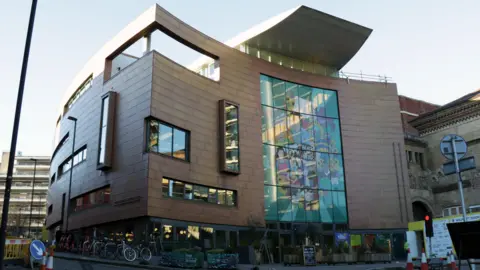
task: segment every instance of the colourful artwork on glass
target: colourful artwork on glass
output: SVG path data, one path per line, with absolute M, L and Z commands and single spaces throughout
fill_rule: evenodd
M 300 222 L 346 223 L 348 217 L 346 208 L 344 170 L 343 166 L 342 147 L 337 95 L 336 91 L 315 88 L 284 81 L 261 74 L 260 85 L 262 109 L 262 127 L 264 182 L 264 197 L 265 221 Z
M 272 90 L 273 106 L 277 108 L 285 109 L 286 108 L 285 103 L 285 82 L 277 79 L 272 78 Z
M 283 186 L 289 186 L 290 184 L 290 165 L 289 158 L 287 154 L 286 148 L 281 147 L 277 147 L 276 150 L 276 168 L 277 180 L 277 184 Z
M 262 106 L 263 113 L 262 116 L 262 139 L 263 143 L 271 144 L 275 144 L 274 137 L 274 125 L 273 108 L 266 106 Z
M 344 175 L 342 157 L 341 155 L 330 154 L 329 165 L 331 177 L 330 176 L 332 186 L 332 190 L 345 190 L 344 184 Z
M 305 189 L 304 192 L 305 201 L 306 221 L 309 222 L 320 222 L 320 214 L 319 209 L 320 211 L 319 200 L 319 194 L 318 190 L 310 189 Z
M 265 220 L 274 220 L 272 221 L 278 220 L 277 211 L 277 193 L 276 186 L 272 186 L 266 185 L 264 187 L 264 204 L 265 216 Z
M 327 131 L 328 135 L 329 151 L 331 153 L 341 153 L 342 146 L 341 142 L 340 129 L 339 121 L 340 120 L 328 118 L 330 119 L 327 119 Z
M 286 107 L 288 111 L 298 112 L 299 110 L 298 97 L 298 85 L 291 83 L 287 82 L 286 85 Z
M 264 182 L 265 184 L 276 185 L 277 182 L 276 169 L 275 147 L 271 145 L 265 145 L 264 143 L 263 148 L 263 158 L 264 178 Z
M 315 146 L 315 150 L 319 152 L 328 152 L 329 150 L 328 138 L 327 133 L 326 123 L 327 123 L 326 119 L 323 117 L 314 117 L 314 128 Z
M 304 178 L 304 183 L 303 187 L 316 188 L 318 188 L 317 173 L 316 169 L 315 152 L 307 151 L 302 151 L 303 174 Z
M 332 192 L 330 191 L 325 191 L 321 190 L 319 191 L 320 209 L 320 214 L 321 222 L 330 223 L 334 222 L 333 221 L 333 209 Z
M 304 189 L 297 188 L 293 188 L 291 189 L 292 195 L 292 213 L 293 221 L 305 222 L 306 218 L 305 205 L 305 198 Z
M 301 126 L 301 132 L 302 148 L 303 150 L 314 151 L 315 149 L 314 143 L 313 128 L 313 120 L 314 116 L 308 115 L 301 115 L 301 120 L 300 118 Z
M 327 117 L 338 118 L 338 107 L 337 96 L 336 91 L 324 90 L 325 110 L 326 113 L 325 114 Z
M 261 101 L 263 105 L 273 106 L 272 85 L 272 81 L 270 77 L 263 75 L 261 75 L 260 78 L 261 84 L 260 82 L 261 96 Z
M 277 199 L 278 217 L 279 221 L 283 221 L 288 222 L 292 221 L 292 202 L 291 189 L 288 187 L 277 187 Z
M 294 187 L 300 187 L 304 186 L 304 181 L 303 168 L 302 159 L 299 157 L 290 157 L 290 176 L 291 186 Z
M 316 88 L 312 88 L 312 113 L 318 116 L 325 116 L 325 110 L 324 95 L 324 91 L 321 89 Z
M 341 192 L 337 191 L 336 192 L 332 192 L 333 202 L 333 212 L 334 222 L 337 223 L 346 223 L 348 218 L 347 213 L 346 201 L 345 192 Z
M 296 144 L 300 145 L 302 142 L 302 138 L 300 121 L 300 117 L 297 113 L 287 112 L 287 119 L 288 131 L 287 135 L 289 145 L 290 144 Z
M 317 152 L 316 155 L 316 160 L 317 174 L 318 184 L 320 189 L 329 190 L 331 190 L 332 187 L 330 177 L 329 159 L 329 155 L 326 153 L 321 153 Z
M 286 145 L 288 143 L 287 136 L 286 111 L 278 109 L 274 109 L 274 117 L 275 125 L 274 129 L 275 139 L 275 145 L 280 146 Z
M 299 85 L 298 87 L 299 107 L 299 112 L 303 114 L 312 114 L 312 92 L 311 88 L 307 86 Z
M 149 121 L 150 125 L 149 139 L 148 150 L 152 152 L 158 152 L 158 140 L 159 130 L 158 121 Z

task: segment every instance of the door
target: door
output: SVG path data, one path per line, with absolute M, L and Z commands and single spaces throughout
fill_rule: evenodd
M 406 240 L 405 234 L 403 233 L 395 233 L 393 234 L 392 235 L 392 255 L 393 259 L 398 260 L 406 260 L 407 258 L 406 253 L 404 249 L 404 244 Z

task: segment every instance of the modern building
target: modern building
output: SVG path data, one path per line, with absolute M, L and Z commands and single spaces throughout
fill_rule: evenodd
M 412 216 L 404 142 L 396 84 L 389 82 L 387 77 L 380 78 L 342 73 L 342 69 L 364 44 L 373 30 L 304 6 L 287 11 L 243 33 L 225 44 L 211 38 L 183 22 L 156 4 L 130 24 L 100 50 L 75 77 L 61 104 L 57 124 L 57 143 L 51 162 L 47 225 L 51 231 L 67 230 L 89 235 L 95 227 L 97 232 L 113 236 L 133 231 L 136 236 L 148 235 L 158 227 L 164 245 L 186 243 L 207 248 L 256 244 L 265 231 L 276 261 L 280 260 L 282 247 L 303 244 L 307 240 L 325 249 L 334 247 L 336 232 L 355 234 L 367 247 L 394 249 L 403 254 L 403 235 Z M 204 55 L 190 66 L 184 67 L 152 49 L 151 34 L 159 30 L 182 45 Z M 143 54 L 132 58 L 123 52 L 137 41 L 143 42 Z
M 467 141 L 468 151 L 466 157 L 474 156 L 478 162 L 480 155 L 479 143 L 480 139 L 480 112 L 479 107 L 480 91 L 475 91 L 445 105 L 441 106 L 430 104 L 422 101 L 418 101 L 405 97 L 400 97 L 401 110 L 411 117 L 404 122 L 406 138 L 405 147 L 409 171 L 410 189 L 415 220 L 422 220 L 427 212 L 433 213 L 437 217 L 443 217 L 462 214 L 462 210 L 456 175 L 444 176 L 442 165 L 447 161 L 440 152 L 440 141 L 445 135 L 454 134 L 460 135 Z M 480 198 L 477 191 L 480 186 L 480 170 L 476 169 L 462 173 L 465 201 L 467 213 L 480 212 Z
M 24 156 L 20 151 L 15 157 L 15 163 L 14 167 L 8 221 L 7 234 L 15 236 L 25 236 L 40 237 L 42 229 L 45 224 L 47 195 L 49 179 L 50 157 L 44 156 Z M 8 166 L 9 152 L 3 152 L 0 161 L 0 199 L 3 207 L 5 184 Z M 0 208 L 1 213 L 3 208 Z

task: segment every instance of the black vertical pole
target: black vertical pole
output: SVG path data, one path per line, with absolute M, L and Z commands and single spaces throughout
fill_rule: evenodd
M 32 191 L 30 209 L 29 223 L 28 232 L 28 236 L 30 239 L 31 235 L 32 215 L 33 208 L 34 194 L 35 183 L 36 177 L 36 173 L 37 159 L 30 159 L 34 161 L 34 170 L 32 187 Z
M 30 48 L 37 4 L 37 0 L 32 0 L 32 3 L 29 21 L 25 46 L 19 86 L 14 120 L 8 165 L 4 196 L 2 218 L 0 230 L 0 268 L 4 268 L 3 263 L 5 242 L 6 240 L 6 233 L 8 217 L 8 211 L 9 207 L 14 161 L 15 156 L 18 133 L 24 89 L 26 77 Z

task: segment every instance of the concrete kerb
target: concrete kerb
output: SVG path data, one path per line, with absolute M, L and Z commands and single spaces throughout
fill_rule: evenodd
M 397 266 L 387 266 L 389 267 L 384 267 L 370 268 L 366 270 L 403 270 L 405 269 L 404 265 L 403 267 Z
M 72 256 L 60 254 L 56 253 L 54 256 L 55 259 L 61 259 L 73 261 L 86 262 L 94 263 L 99 264 L 109 265 L 134 268 L 145 269 L 167 270 L 173 269 L 172 268 L 161 266 L 150 265 L 146 265 L 134 263 L 120 261 L 110 260 L 106 260 L 95 258 L 75 256 Z

